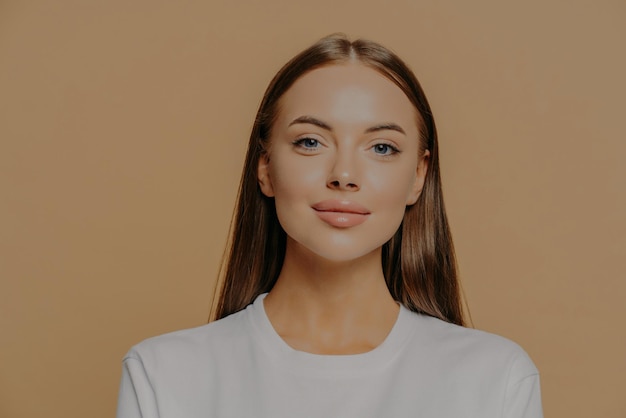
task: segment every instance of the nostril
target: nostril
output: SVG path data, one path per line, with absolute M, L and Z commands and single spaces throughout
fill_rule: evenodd
M 354 183 L 343 183 L 339 180 L 329 181 L 328 186 L 330 188 L 340 190 L 350 190 L 354 191 L 359 189 L 358 185 Z

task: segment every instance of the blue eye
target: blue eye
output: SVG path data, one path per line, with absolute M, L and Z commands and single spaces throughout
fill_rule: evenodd
M 399 150 L 395 147 L 389 144 L 381 143 L 380 143 L 373 146 L 373 149 L 376 154 L 385 156 L 394 154 L 399 152 Z
M 293 142 L 293 144 L 299 147 L 309 150 L 319 148 L 320 144 L 319 140 L 312 138 L 305 137 L 297 140 Z

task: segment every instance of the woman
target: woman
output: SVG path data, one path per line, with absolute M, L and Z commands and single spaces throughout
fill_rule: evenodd
M 436 130 L 429 105 L 414 75 L 398 57 L 377 43 L 360 40 L 351 42 L 342 36 L 331 36 L 321 40 L 288 62 L 273 79 L 264 96 L 252 131 L 241 184 L 232 240 L 214 323 L 149 339 L 135 346 L 125 357 L 117 417 L 178 417 L 542 417 L 538 372 L 522 349 L 506 339 L 464 327 L 453 248 L 442 199 Z

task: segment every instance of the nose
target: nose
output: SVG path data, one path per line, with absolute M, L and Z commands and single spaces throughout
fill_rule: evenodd
M 350 191 L 356 191 L 360 189 L 360 181 L 358 177 L 358 171 L 356 162 L 353 156 L 346 153 L 337 152 L 328 176 L 327 187 L 335 190 Z

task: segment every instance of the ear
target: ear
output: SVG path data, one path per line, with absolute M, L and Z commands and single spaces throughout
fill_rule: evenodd
M 421 194 L 424 185 L 425 179 L 428 169 L 430 153 L 429 150 L 425 150 L 421 158 L 419 159 L 417 168 L 415 181 L 407 199 L 407 206 L 415 204 Z
M 267 152 L 263 152 L 260 157 L 258 162 L 257 171 L 257 177 L 260 189 L 265 196 L 270 197 L 274 197 L 274 192 L 269 173 L 269 157 Z

